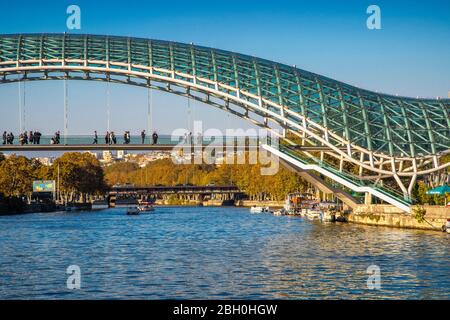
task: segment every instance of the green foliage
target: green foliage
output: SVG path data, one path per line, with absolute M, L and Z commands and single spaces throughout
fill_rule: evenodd
M 59 171 L 60 190 L 63 195 L 90 194 L 101 192 L 105 189 L 104 174 L 101 165 L 95 157 L 89 154 L 83 153 L 66 153 L 55 161 L 55 163 L 50 167 L 43 166 L 40 162 L 34 159 L 27 159 L 26 157 L 13 155 L 5 159 L 0 158 L 0 193 L 9 198 L 25 196 L 31 196 L 33 181 L 38 180 L 57 180 Z
M 93 194 L 102 191 L 105 187 L 103 171 L 99 162 L 95 157 L 90 154 L 84 153 L 66 153 L 58 159 L 57 158 L 48 173 L 50 179 L 57 180 L 59 171 L 60 191 L 64 193 L 80 193 Z
M 125 162 L 118 162 L 120 163 L 115 163 L 105 168 L 104 167 L 105 180 L 108 185 L 120 184 L 124 184 L 128 182 L 130 174 L 138 170 L 139 166 L 135 163 Z
M 421 182 L 418 182 L 413 190 L 413 197 L 417 200 L 419 204 L 442 205 L 445 203 L 446 196 L 442 195 L 427 195 L 426 192 L 430 189 L 424 182 L 420 181 Z
M 33 182 L 41 169 L 40 163 L 34 160 L 30 160 L 25 157 L 13 155 L 0 162 L 0 193 L 4 194 L 6 197 L 23 196 L 27 196 L 31 195 Z
M 424 222 L 425 221 L 426 211 L 424 207 L 420 206 L 413 209 L 413 217 L 420 223 Z

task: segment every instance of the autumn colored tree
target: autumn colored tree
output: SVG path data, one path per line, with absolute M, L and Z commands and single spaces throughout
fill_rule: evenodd
M 58 159 L 56 159 L 49 171 L 49 178 L 53 180 L 59 180 L 59 190 L 61 195 L 67 203 L 73 201 L 75 195 L 80 195 L 93 194 L 101 192 L 105 189 L 104 176 L 103 170 L 98 160 L 93 155 L 85 153 L 66 153 Z
M 240 165 L 228 165 L 224 164 L 220 165 L 214 165 L 174 164 L 170 158 L 149 163 L 145 168 L 139 168 L 135 165 L 124 163 L 115 164 L 104 169 L 106 180 L 110 186 L 118 183 L 123 184 L 127 183 L 139 186 L 150 185 L 157 185 L 172 186 L 182 184 L 189 184 L 203 186 L 212 183 L 219 185 L 235 185 L 248 194 L 252 199 L 265 200 L 283 200 L 288 193 L 304 190 L 306 185 L 304 181 L 296 174 L 281 167 L 278 173 L 272 176 L 261 176 L 261 166 L 257 164 L 253 165 L 246 164 Z
M 22 156 L 12 155 L 0 162 L 0 193 L 1 193 L 8 197 L 19 196 L 30 196 L 32 193 L 33 182 L 36 178 L 41 167 L 40 163 L 35 160 L 31 160 Z
M 136 163 L 126 162 L 118 162 L 104 168 L 105 182 L 110 186 L 118 184 L 124 184 L 129 183 L 130 178 L 131 174 L 137 171 L 139 167 Z

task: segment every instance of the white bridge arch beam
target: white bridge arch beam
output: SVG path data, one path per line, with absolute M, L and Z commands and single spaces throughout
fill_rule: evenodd
M 325 128 L 305 117 L 273 102 L 224 84 L 218 83 L 208 79 L 197 78 L 197 84 L 188 81 L 177 79 L 175 75 L 181 76 L 188 79 L 193 79 L 192 75 L 163 69 L 137 65 L 132 65 L 133 70 L 129 72 L 127 63 L 108 62 L 112 68 L 90 66 L 90 64 L 107 65 L 107 61 L 99 61 L 67 60 L 65 66 L 59 59 L 43 60 L 43 67 L 37 60 L 21 61 L 20 67 L 16 67 L 17 63 L 13 62 L 14 67 L 6 67 L 0 68 L 0 72 L 3 76 L 3 82 L 14 82 L 18 80 L 6 78 L 10 75 L 26 72 L 48 74 L 44 77 L 36 79 L 28 78 L 23 80 L 65 79 L 64 77 L 50 76 L 49 73 L 67 72 L 72 79 L 71 72 L 89 74 L 110 74 L 132 78 L 157 81 L 182 87 L 189 87 L 197 91 L 213 95 L 221 99 L 227 99 L 243 106 L 253 111 L 257 111 L 277 121 L 281 126 L 285 123 L 302 136 L 307 135 L 319 143 L 330 148 L 331 152 L 349 162 L 359 165 L 363 168 L 381 175 L 392 176 L 392 171 L 382 169 L 372 166 L 370 162 L 366 163 L 352 157 L 348 152 L 344 152 L 323 137 L 327 135 L 340 142 L 344 145 L 350 145 L 355 152 L 360 152 L 380 159 L 384 159 L 390 162 L 392 158 L 383 154 L 376 154 L 356 145 L 354 145 Z M 415 172 L 397 171 L 399 177 L 410 177 L 427 174 L 444 169 L 450 166 L 450 162 L 433 168 Z M 274 112 L 251 102 L 241 97 L 257 100 L 261 99 L 264 105 L 271 106 L 283 111 L 287 114 L 283 117 L 281 112 Z M 394 162 L 407 161 L 413 161 L 415 158 L 397 157 Z M 424 164 L 434 156 L 427 156 L 422 158 Z M 292 117 L 299 119 L 299 123 L 292 121 Z M 102 79 L 95 79 L 91 78 L 85 80 L 94 80 L 105 81 Z M 119 83 L 135 84 L 129 82 L 117 81 Z M 12 63 L 1 62 L 0 66 Z M 203 83 L 215 86 L 213 89 Z M 226 92 L 227 90 L 235 93 L 234 95 Z M 315 133 L 312 129 L 316 130 L 322 134 Z M 115 67 L 124 67 L 124 69 L 119 69 Z M 307 126 L 302 125 L 307 122 Z

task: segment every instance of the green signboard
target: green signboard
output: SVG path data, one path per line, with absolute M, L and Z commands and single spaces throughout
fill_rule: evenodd
M 37 193 L 41 193 L 46 192 L 46 193 L 51 192 L 53 192 L 52 193 L 56 191 L 56 185 L 55 181 L 34 181 L 33 184 L 33 192 Z

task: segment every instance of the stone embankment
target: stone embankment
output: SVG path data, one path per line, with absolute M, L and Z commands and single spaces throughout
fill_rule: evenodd
M 402 228 L 442 231 L 442 228 L 450 217 L 450 208 L 446 208 L 442 206 L 424 206 L 422 207 L 414 206 L 411 214 L 405 213 L 398 209 L 390 205 L 360 205 L 352 213 L 348 215 L 348 222 L 355 223 L 378 226 L 384 226 Z

